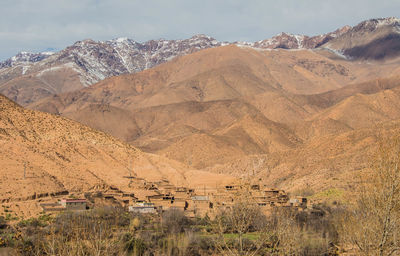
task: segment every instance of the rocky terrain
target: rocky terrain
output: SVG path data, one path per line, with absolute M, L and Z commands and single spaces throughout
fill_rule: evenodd
M 139 72 L 171 60 L 175 57 L 195 52 L 204 49 L 218 47 L 223 45 L 230 44 L 257 49 L 285 49 L 290 50 L 295 49 L 328 50 L 339 58 L 362 59 L 380 59 L 396 57 L 399 52 L 399 20 L 395 18 L 367 20 L 353 27 L 346 26 L 329 33 L 315 36 L 295 35 L 283 33 L 271 38 L 251 43 L 247 42 L 238 42 L 232 43 L 220 42 L 206 35 L 197 35 L 191 38 L 183 40 L 152 40 L 142 43 L 126 38 L 120 38 L 107 41 L 97 42 L 89 39 L 77 42 L 61 51 L 53 54 L 49 53 L 21 53 L 5 61 L 0 63 L 0 92 L 20 104 L 25 105 L 55 94 L 73 91 L 87 87 L 106 78 L 122 74 Z
M 67 91 L 72 91 L 86 87 L 109 77 L 127 73 L 134 73 L 154 66 L 172 59 L 177 56 L 190 53 L 207 48 L 220 46 L 221 43 L 210 37 L 203 35 L 197 35 L 189 39 L 183 40 L 152 40 L 142 44 L 126 38 L 120 38 L 103 42 L 96 42 L 90 39 L 77 42 L 61 51 L 50 55 L 21 53 L 0 64 L 0 92 L 19 103 L 24 105 L 43 97 Z M 32 56 L 23 58 L 22 55 Z
M 22 75 L 25 74 L 24 70 L 26 71 L 26 68 L 33 63 L 41 61 L 50 56 L 54 54 L 54 52 L 45 52 L 35 53 L 25 52 L 21 52 L 16 55 L 2 62 L 0 62 L 0 69 L 13 67 L 18 66 L 24 66 L 24 65 L 27 67 L 23 69 Z
M 371 59 L 380 60 L 389 57 L 394 57 L 399 56 L 400 42 L 400 19 L 396 18 L 388 18 L 384 19 L 373 19 L 365 21 L 350 29 L 339 37 L 338 36 L 321 47 L 329 48 L 342 53 L 343 55 L 353 59 Z
M 314 49 L 319 47 L 323 45 L 333 39 L 342 35 L 350 30 L 352 28 L 349 26 L 345 26 L 336 30 L 336 31 L 321 35 L 313 36 L 312 37 L 304 35 L 295 35 L 287 33 L 281 33 L 269 39 L 259 41 L 252 43 L 248 43 L 244 42 L 243 44 L 251 47 L 263 49 Z M 241 45 L 241 43 L 237 44 Z
M 164 180 L 178 186 L 202 187 L 208 184 L 215 186 L 217 180 L 224 182 L 229 181 L 230 177 L 197 171 L 179 163 L 162 157 L 144 153 L 139 150 L 108 135 L 68 119 L 22 108 L 0 94 L 0 202 L 13 206 L 13 212 L 19 215 L 30 216 L 34 215 L 41 211 L 36 200 L 65 193 L 78 194 L 93 191 L 106 191 L 112 187 L 132 193 L 141 192 L 132 190 L 129 186 L 129 180 L 123 177 L 130 174 L 131 162 L 133 166 L 133 173 L 138 177 L 150 182 Z

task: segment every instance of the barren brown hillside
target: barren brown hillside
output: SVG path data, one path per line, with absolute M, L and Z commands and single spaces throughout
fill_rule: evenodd
M 24 109 L 1 95 L 0 97 L 0 202 L 13 202 L 14 212 L 27 216 L 34 214 L 39 211 L 37 204 L 33 199 L 63 192 L 77 193 L 113 187 L 125 191 L 129 191 L 128 182 L 123 176 L 129 175 L 128 163 L 132 159 L 134 166 L 134 173 L 140 178 L 150 181 L 166 180 L 175 185 L 196 187 L 211 184 L 215 186 L 216 182 L 229 182 L 231 177 L 191 170 L 182 164 L 159 156 L 144 153 L 102 132 L 97 131 L 71 120 L 45 113 Z M 24 165 L 26 165 L 26 176 L 24 179 Z M 30 203 L 30 207 L 24 207 Z
M 334 185 L 349 188 L 347 181 L 353 172 L 366 166 L 366 154 L 372 152 L 375 140 L 371 139 L 386 128 L 375 129 L 375 127 L 400 118 L 398 91 L 399 58 L 382 61 L 353 61 L 336 57 L 324 50 L 311 51 L 307 50 L 290 51 L 284 50 L 261 51 L 245 47 L 228 46 L 205 50 L 175 59 L 158 67 L 135 74 L 110 78 L 83 90 L 50 97 L 32 104 L 31 108 L 60 114 L 109 133 L 145 151 L 162 155 L 193 167 L 218 173 L 231 173 L 237 176 L 249 175 L 254 171 L 257 178 L 262 178 L 271 185 L 276 185 L 291 189 L 310 185 L 319 191 Z M 256 169 L 253 162 L 261 163 Z
M 204 169 L 219 173 L 223 172 L 257 179 L 262 178 L 267 184 L 284 188 L 290 191 L 307 188 L 317 191 L 321 191 L 331 188 L 347 190 L 352 190 L 357 184 L 359 171 L 368 169 L 376 152 L 378 143 L 384 137 L 396 136 L 400 132 L 399 99 L 399 93 L 398 80 L 391 78 L 359 84 L 327 93 L 311 96 L 312 99 L 328 99 L 326 95 L 332 95 L 331 102 L 324 102 L 329 105 L 338 100 L 339 102 L 304 121 L 296 122 L 289 126 L 302 141 L 298 146 L 291 150 L 258 155 L 250 155 L 222 164 L 218 164 Z M 392 83 L 383 83 L 388 81 Z
M 327 119 L 327 118 L 339 121 L 344 124 L 354 129 L 370 127 L 382 122 L 400 119 L 400 92 L 399 88 L 384 90 L 375 94 L 366 95 L 358 93 L 349 97 L 335 105 L 318 114 L 314 119 Z
M 35 102 L 45 97 L 60 93 L 78 90 L 84 88 L 80 80 L 79 75 L 76 71 L 69 66 L 62 65 L 57 67 L 47 67 L 48 69 L 38 70 L 32 74 L 26 75 L 15 75 L 17 77 L 12 77 L 13 75 L 8 73 L 9 70 L 0 70 L 0 90 L 2 94 L 6 95 L 13 100 L 18 100 L 19 103 L 25 105 Z M 40 68 L 42 69 L 45 67 L 41 66 Z M 15 73 L 18 73 L 18 68 Z M 8 79 L 9 77 L 14 79 Z
M 280 50 L 268 51 L 255 50 L 250 48 L 241 48 L 234 46 L 226 46 L 205 50 L 178 58 L 149 70 L 138 73 L 109 78 L 91 87 L 79 91 L 56 96 L 31 104 L 30 107 L 46 111 L 65 114 L 77 111 L 93 104 L 109 104 L 129 111 L 141 108 L 171 104 L 190 101 L 198 101 L 202 102 L 250 97 L 274 93 L 278 95 L 287 94 L 317 94 L 341 88 L 348 84 L 356 84 L 383 77 L 390 77 L 399 71 L 399 60 L 393 60 L 387 63 L 375 62 L 354 62 L 343 59 L 337 59 L 333 60 L 324 56 L 323 51 L 311 51 L 307 50 L 291 51 Z
M 172 143 L 167 147 L 156 152 L 166 156 L 192 165 L 197 168 L 202 168 L 216 164 L 220 164 L 249 155 L 255 154 L 270 153 L 278 151 L 283 151 L 295 148 L 301 142 L 293 135 L 290 130 L 281 125 L 268 120 L 261 116 L 254 116 L 246 115 L 229 126 L 215 131 L 211 133 L 196 133 L 185 137 L 177 141 Z
M 187 163 L 190 159 L 183 157 L 193 153 L 194 157 L 191 161 L 194 167 L 202 168 L 211 164 L 224 162 L 227 158 L 232 159 L 250 154 L 257 154 L 289 149 L 299 143 L 299 139 L 286 126 L 267 119 L 263 114 L 250 104 L 237 100 L 221 100 L 206 102 L 187 102 L 146 108 L 130 112 L 123 111 L 109 106 L 94 105 L 79 111 L 65 115 L 88 125 L 99 124 L 103 125 L 102 129 L 107 132 L 119 132 L 119 137 L 148 152 L 165 154 L 170 158 L 179 160 Z M 188 152 L 200 150 L 204 155 Z M 209 141 L 207 150 L 204 150 L 206 140 Z M 101 109 L 101 113 L 96 110 L 95 116 L 93 108 Z M 209 160 L 204 161 L 196 158 L 204 158 Z M 198 145 L 193 149 L 193 145 Z
M 251 155 L 222 164 L 214 165 L 203 170 L 219 173 L 228 173 L 237 176 L 255 180 L 262 179 L 267 185 L 280 187 L 288 191 L 298 191 L 304 189 L 309 189 L 316 192 L 326 191 L 330 189 L 334 189 L 340 191 L 353 191 L 358 185 L 360 171 L 369 170 L 374 155 L 377 151 L 379 143 L 383 137 L 397 136 L 400 131 L 400 125 L 398 120 L 393 122 L 383 123 L 370 128 L 359 129 L 355 131 L 349 130 L 326 135 L 315 137 L 293 150 L 260 155 Z
M 307 102 L 320 108 L 328 108 L 349 97 L 356 94 L 372 94 L 377 93 L 383 90 L 391 89 L 400 86 L 400 77 L 397 72 L 400 72 L 400 64 L 396 65 L 399 67 L 393 74 L 397 74 L 392 76 L 386 77 L 382 77 L 359 83 L 353 83 L 339 89 L 334 90 L 319 94 L 309 95 L 305 96 Z

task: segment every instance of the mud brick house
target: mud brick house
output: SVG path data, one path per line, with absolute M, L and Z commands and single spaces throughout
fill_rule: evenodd
M 135 205 L 131 206 L 129 206 L 129 212 L 140 213 L 157 213 L 157 208 L 154 203 L 144 202 L 137 202 Z
M 87 203 L 86 199 L 63 199 L 60 201 L 60 205 L 64 207 L 67 210 L 86 210 L 87 204 Z

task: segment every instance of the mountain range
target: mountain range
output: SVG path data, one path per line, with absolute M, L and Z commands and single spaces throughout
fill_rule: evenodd
M 38 53 L 30 53 L 22 52 L 0 64 L 0 92 L 20 104 L 25 105 L 51 95 L 81 89 L 112 76 L 142 71 L 168 61 L 177 56 L 188 54 L 204 49 L 217 47 L 230 44 L 257 49 L 307 49 L 331 51 L 340 58 L 363 59 L 382 59 L 397 56 L 399 47 L 398 40 L 400 28 L 399 18 L 383 18 L 364 21 L 354 27 L 346 26 L 329 33 L 312 37 L 282 33 L 272 38 L 252 43 L 244 42 L 220 42 L 206 35 L 197 35 L 185 40 L 152 40 L 142 43 L 126 38 L 121 38 L 97 42 L 89 39 L 78 42 L 54 54 L 50 52 Z
M 0 96 L 0 122 L 1 161 L 4 171 L 0 195 L 4 198 L 28 198 L 31 192 L 42 193 L 49 188 L 53 191 L 82 191 L 101 184 L 126 189 L 126 181 L 120 178 L 128 171 L 129 158 L 136 158 L 138 174 L 149 180 L 165 179 L 174 184 L 198 185 L 231 180 L 235 177 L 245 177 L 294 192 L 306 188 L 319 192 L 333 188 L 351 192 L 357 184 L 355 177 L 363 170 L 369 170 L 369 164 L 379 143 L 388 137 L 398 134 L 400 121 L 400 39 L 399 18 L 386 18 L 365 21 L 353 27 L 346 26 L 331 33 L 314 37 L 299 36 L 282 33 L 274 38 L 253 43 L 222 43 L 201 34 L 186 40 L 158 40 L 140 44 L 128 39 L 117 39 L 104 42 L 81 41 L 57 53 L 33 56 L 26 54 L 2 64 L 0 71 L 0 92 L 22 106 Z M 34 183 L 25 184 L 20 175 L 25 160 L 37 179 Z
M 27 106 L 30 108 L 65 116 L 108 133 L 148 152 L 162 155 L 198 169 L 212 170 L 236 175 L 251 172 L 252 164 L 240 171 L 230 167 L 222 170 L 217 167 L 256 155 L 275 156 L 283 162 L 287 154 L 308 148 L 309 144 L 329 136 L 331 142 L 337 136 L 373 127 L 379 123 L 396 120 L 400 117 L 398 107 L 399 59 L 392 59 L 383 65 L 379 63 L 354 62 L 343 59 L 330 59 L 325 52 L 302 51 L 262 51 L 230 45 L 201 51 L 181 57 L 143 72 L 108 78 L 88 88 L 43 99 Z M 317 170 L 307 168 L 310 174 Z M 349 140 L 350 146 L 356 142 Z M 275 177 L 268 182 L 276 182 Z M 323 159 L 321 163 L 329 163 Z

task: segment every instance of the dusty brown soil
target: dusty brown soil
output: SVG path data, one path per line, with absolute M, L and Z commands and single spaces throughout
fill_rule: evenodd
M 166 180 L 177 186 L 197 187 L 202 186 L 215 186 L 216 182 L 230 182 L 233 178 L 226 175 L 221 175 L 199 171 L 194 171 L 179 162 L 167 159 L 161 156 L 144 153 L 130 145 L 122 142 L 108 135 L 68 119 L 41 112 L 24 109 L 6 98 L 0 94 L 0 202 L 5 205 L 12 205 L 12 212 L 29 216 L 41 211 L 38 206 L 36 199 L 56 196 L 64 191 L 81 194 L 90 191 L 98 191 L 100 187 L 106 189 L 112 186 L 124 191 L 136 192 L 128 186 L 129 180 L 122 177 L 129 175 L 129 164 L 132 160 L 135 175 L 148 181 L 155 181 Z M 26 173 L 24 178 L 24 166 L 26 166 Z

